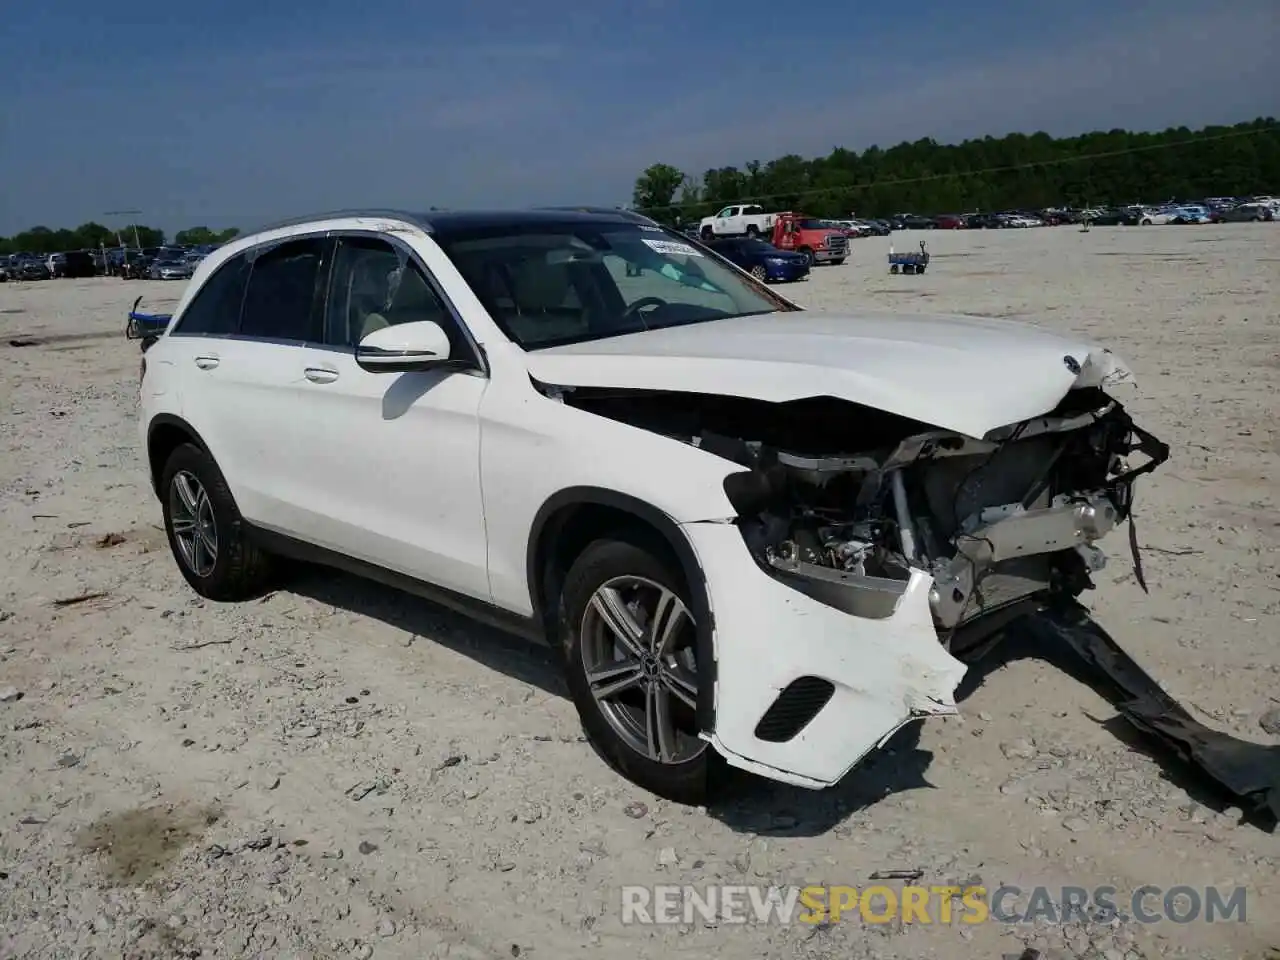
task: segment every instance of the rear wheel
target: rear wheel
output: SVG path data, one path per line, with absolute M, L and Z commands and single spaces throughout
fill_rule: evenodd
M 164 467 L 160 487 L 165 530 L 180 571 L 191 587 L 202 596 L 219 602 L 247 599 L 260 593 L 270 580 L 270 557 L 249 539 L 244 523 L 225 480 L 213 458 L 204 450 L 192 444 L 183 444 L 174 450 Z
M 683 579 L 659 549 L 647 549 L 624 539 L 602 539 L 589 544 L 568 572 L 560 602 L 561 641 L 568 683 L 584 729 L 593 744 L 617 770 L 636 784 L 673 801 L 694 804 L 705 803 L 715 756 L 708 743 L 698 737 L 696 710 L 700 682 L 696 652 L 696 628 Z
M 751 238 L 755 238 L 758 237 L 759 231 L 758 227 L 753 224 L 747 225 L 746 235 Z

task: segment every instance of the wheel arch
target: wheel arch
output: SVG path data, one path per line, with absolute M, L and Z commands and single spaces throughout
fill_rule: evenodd
M 713 616 L 703 573 L 691 544 L 675 520 L 659 508 L 635 497 L 605 488 L 582 486 L 563 489 L 548 498 L 535 515 L 528 542 L 526 571 L 535 620 L 542 626 L 549 641 L 555 644 L 559 598 L 564 578 L 574 560 L 590 541 L 609 534 L 628 534 L 653 537 L 683 578 L 697 626 L 696 644 L 699 678 L 699 689 L 696 716 L 700 731 L 710 733 L 714 727 L 714 698 L 716 671 Z
M 149 424 L 147 434 L 147 453 L 150 477 L 153 490 L 159 496 L 160 479 L 164 466 L 172 452 L 184 443 L 191 443 L 208 453 L 209 447 L 197 431 L 186 421 L 176 415 L 162 413 L 156 415 Z

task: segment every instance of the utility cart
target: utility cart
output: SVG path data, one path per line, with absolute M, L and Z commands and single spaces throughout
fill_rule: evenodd
M 920 274 L 924 273 L 931 257 L 926 248 L 926 241 L 921 240 L 919 244 L 920 252 L 896 253 L 891 244 L 888 256 L 891 274 Z
M 171 319 L 171 314 L 151 314 L 138 312 L 138 308 L 143 296 L 138 296 L 129 312 L 126 333 L 126 338 L 141 340 L 144 352 L 163 334 Z

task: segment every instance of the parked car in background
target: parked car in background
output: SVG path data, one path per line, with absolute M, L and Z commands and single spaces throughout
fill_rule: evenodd
M 935 225 L 937 229 L 964 229 L 968 227 L 968 220 L 964 215 L 956 214 L 944 214 L 939 216 L 935 220 Z
M 83 278 L 96 276 L 98 272 L 93 256 L 86 250 L 64 252 L 57 276 L 65 278 Z
M 19 280 L 40 280 L 51 279 L 53 275 L 49 268 L 47 261 L 33 257 L 20 260 L 13 274 L 13 278 Z
M 149 277 L 154 258 L 147 256 L 144 251 L 130 257 L 122 264 L 119 276 L 123 279 L 145 279 Z
M 992 229 L 1000 227 L 1001 223 L 999 219 L 1000 214 L 990 213 L 974 213 L 966 216 L 967 226 L 968 229 Z
M 158 259 L 151 264 L 149 275 L 150 279 L 161 280 L 173 280 L 190 279 L 193 275 L 195 266 L 187 260 L 170 256 L 166 259 Z
M 810 274 L 810 265 L 807 257 L 802 254 L 782 250 L 763 240 L 743 237 L 711 240 L 708 244 L 710 248 L 761 281 L 785 282 L 801 280 Z
M 1212 222 L 1213 218 L 1208 208 L 1200 205 L 1184 205 L 1171 209 L 1169 223 L 1178 225 L 1197 224 L 1204 224 Z
M 1223 211 L 1219 215 L 1221 222 L 1258 222 L 1271 221 L 1275 219 L 1275 211 L 1270 207 L 1261 203 L 1245 203 Z
M 704 240 L 713 237 L 742 236 L 768 236 L 773 230 L 776 214 L 766 213 L 762 206 L 750 204 L 738 204 L 724 207 L 714 215 L 702 219 L 699 225 L 700 235 Z
M 1170 223 L 1174 215 L 1169 208 L 1163 208 L 1141 207 L 1135 214 L 1136 223 L 1140 226 L 1163 225 Z
M 935 229 L 937 225 L 935 220 L 930 217 L 907 213 L 895 215 L 889 219 L 893 230 L 931 229 Z
M 1091 224 L 1099 226 L 1114 226 L 1122 224 L 1125 220 L 1125 214 L 1118 209 L 1106 208 L 1093 208 L 1085 212 L 1083 219 Z

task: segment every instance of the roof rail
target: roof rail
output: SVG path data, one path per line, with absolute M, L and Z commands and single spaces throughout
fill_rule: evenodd
M 319 212 L 307 215 L 297 216 L 258 227 L 241 235 L 250 236 L 278 229 L 324 220 L 359 218 L 390 218 L 413 223 L 427 230 L 430 225 L 423 221 L 421 214 L 398 209 L 384 208 L 351 208 Z

